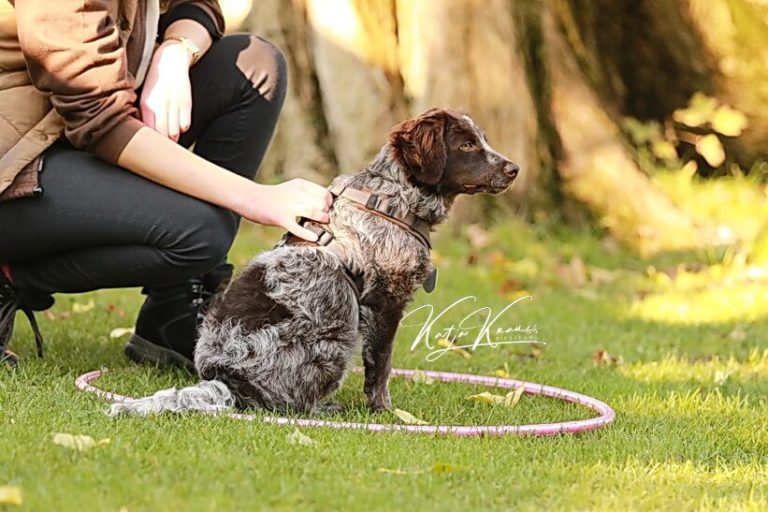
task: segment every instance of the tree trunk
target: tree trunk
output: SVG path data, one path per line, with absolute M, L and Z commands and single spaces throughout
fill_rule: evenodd
M 562 144 L 559 169 L 563 178 L 565 190 L 598 214 L 602 224 L 618 239 L 637 247 L 642 253 L 652 253 L 664 249 L 681 249 L 693 247 L 700 242 L 700 235 L 688 216 L 676 207 L 665 195 L 655 188 L 647 176 L 640 171 L 625 148 L 617 126 L 605 111 L 596 93 L 587 83 L 551 12 L 544 12 L 545 63 L 551 86 L 551 104 L 553 121 Z
M 625 115 L 646 119 L 664 119 L 683 106 L 694 92 L 703 91 L 747 112 L 751 124 L 743 138 L 732 142 L 740 162 L 745 164 L 768 152 L 767 67 L 755 63 L 768 61 L 768 9 L 752 0 L 639 0 L 627 3 L 608 0 L 334 0 L 293 0 L 289 10 L 281 0 L 257 1 L 251 18 L 253 27 L 285 49 L 291 69 L 291 87 L 268 165 L 282 175 L 327 176 L 331 173 L 359 170 L 384 145 L 386 132 L 400 120 L 435 106 L 467 110 L 486 131 L 492 144 L 524 169 L 515 187 L 502 198 L 473 198 L 459 205 L 461 221 L 488 219 L 489 205 L 510 204 L 524 211 L 556 212 L 567 204 L 583 204 L 613 235 L 645 252 L 689 247 L 703 240 L 698 227 L 639 170 L 617 125 Z

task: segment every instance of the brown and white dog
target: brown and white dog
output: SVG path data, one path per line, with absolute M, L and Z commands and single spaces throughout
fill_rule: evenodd
M 330 189 L 354 191 L 352 195 L 340 194 L 330 211 L 330 222 L 321 229 L 332 234 L 333 248 L 285 237 L 273 249 L 257 255 L 233 282 L 207 314 L 200 331 L 194 362 L 202 380 L 196 387 L 165 390 L 149 397 L 114 405 L 110 413 L 132 412 L 142 414 L 166 411 L 197 410 L 214 411 L 234 406 L 299 411 L 336 410 L 340 407 L 327 399 L 340 385 L 361 345 L 365 369 L 364 392 L 373 411 L 391 406 L 388 388 L 393 341 L 406 305 L 432 272 L 428 243 L 413 225 L 435 226 L 444 220 L 457 194 L 498 193 L 510 186 L 518 173 L 518 166 L 491 148 L 482 130 L 465 113 L 434 109 L 394 127 L 380 153 L 359 173 L 338 176 Z M 386 200 L 386 213 L 371 207 L 381 199 Z

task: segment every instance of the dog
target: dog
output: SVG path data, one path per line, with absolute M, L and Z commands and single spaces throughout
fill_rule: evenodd
M 285 235 L 273 249 L 256 256 L 209 309 L 201 325 L 194 360 L 201 382 L 195 386 L 161 391 L 152 396 L 113 405 L 110 414 L 193 410 L 216 411 L 236 407 L 309 413 L 340 410 L 340 405 L 327 398 L 339 388 L 358 350 L 362 347 L 365 393 L 369 407 L 375 411 L 391 407 L 388 387 L 393 341 L 407 303 L 433 272 L 429 254 L 429 231 L 446 219 L 449 210 L 458 194 L 499 193 L 507 189 L 518 175 L 519 167 L 490 146 L 484 133 L 468 115 L 452 110 L 432 109 L 393 128 L 383 148 L 364 169 L 354 174 L 337 176 L 330 186 L 336 193 L 328 224 L 304 223 L 331 243 L 324 245 Z

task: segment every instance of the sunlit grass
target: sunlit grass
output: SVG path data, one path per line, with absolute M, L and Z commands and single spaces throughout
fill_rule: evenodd
M 440 323 L 444 328 L 483 306 L 497 312 L 523 291 L 533 298 L 515 306 L 499 320 L 499 325 L 536 325 L 542 346 L 516 345 L 478 348 L 467 358 L 451 353 L 430 363 L 425 343 L 413 344 L 419 328 L 402 326 L 397 335 L 393 366 L 492 375 L 503 368 L 514 378 L 560 386 L 603 399 L 617 410 L 617 422 L 595 433 L 551 438 L 466 439 L 303 428 L 317 444 L 308 448 L 287 443 L 288 428 L 192 414 L 113 419 L 104 416 L 105 401 L 73 390 L 75 376 L 96 368 L 110 369 L 97 385 L 134 396 L 194 382 L 186 373 L 134 366 L 120 354 L 124 340 L 108 336 L 113 327 L 131 327 L 142 298 L 137 290 L 108 290 L 85 295 L 59 296 L 52 315 L 39 315 L 50 353 L 44 361 L 36 360 L 29 330 L 21 319 L 13 347 L 24 357 L 21 372 L 0 374 L 0 428 L 7 442 L 0 455 L 1 483 L 20 486 L 28 510 L 251 510 L 255 509 L 484 510 L 768 510 L 768 319 L 764 302 L 767 285 L 761 274 L 736 265 L 708 265 L 707 254 L 664 255 L 647 262 L 591 232 L 510 222 L 491 231 L 485 245 L 446 228 L 435 239 L 440 278 L 436 293 L 418 292 L 408 310 L 431 303 L 437 312 L 469 294 L 478 299 L 460 305 Z M 468 394 L 497 390 L 454 384 L 426 384 L 398 378 L 391 383 L 394 404 L 431 423 L 480 424 L 555 421 L 592 417 L 591 411 L 550 399 L 526 396 L 511 410 L 465 400 Z M 399 422 L 392 414 L 371 415 L 365 408 L 360 375 L 351 375 L 337 398 L 349 408 L 334 420 Z M 278 231 L 243 226 L 231 259 L 241 268 L 255 252 L 274 244 Z M 52 431 L 111 438 L 110 444 L 82 453 L 69 452 L 51 442 Z M 592 362 L 597 350 L 621 359 L 617 366 Z M 72 307 L 94 299 L 94 310 L 75 314 Z

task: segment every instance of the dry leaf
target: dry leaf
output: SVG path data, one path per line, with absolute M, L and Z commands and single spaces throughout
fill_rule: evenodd
M 439 347 L 447 349 L 451 352 L 461 356 L 468 360 L 471 356 L 471 353 L 467 350 L 463 348 L 454 347 L 454 343 L 445 338 L 441 338 L 437 340 L 436 345 Z
M 595 366 L 610 366 L 614 367 L 618 366 L 623 365 L 624 361 L 622 356 L 611 356 L 607 351 L 603 350 L 598 350 L 593 354 L 592 361 Z
M 482 393 L 471 395 L 466 397 L 466 400 L 471 400 L 485 403 L 494 405 L 503 404 L 504 400 L 504 396 L 493 394 L 489 392 L 482 392 Z
M 110 331 L 109 337 L 115 339 L 115 338 L 119 338 L 126 335 L 134 333 L 134 329 L 135 328 L 132 327 L 128 328 L 116 328 Z
M 742 326 L 737 326 L 728 334 L 728 338 L 732 340 L 737 342 L 744 341 L 747 337 L 747 332 Z
M 465 400 L 472 400 L 494 405 L 501 405 L 510 408 L 515 407 L 519 401 L 524 391 L 524 386 L 519 386 L 519 387 L 503 396 L 501 395 L 493 394 L 489 392 L 483 392 L 478 394 L 467 396 Z
M 522 385 L 516 388 L 513 392 L 509 393 L 505 396 L 505 400 L 504 405 L 507 407 L 511 408 L 515 407 L 518 403 L 526 388 Z
M 488 253 L 485 258 L 490 266 L 495 267 L 501 267 L 511 262 L 507 257 L 506 257 L 502 251 L 496 250 Z
M 53 442 L 64 447 L 81 451 L 87 450 L 95 446 L 109 444 L 111 439 L 106 438 L 96 441 L 90 436 L 86 435 L 74 435 L 63 433 L 53 433 Z
M 478 249 L 481 249 L 489 245 L 491 238 L 488 231 L 478 224 L 472 224 L 467 229 L 467 234 L 469 239 L 470 247 Z
M 493 375 L 500 378 L 509 378 L 511 375 L 509 369 L 508 363 L 505 362 L 502 368 L 493 371 Z
M 89 302 L 84 304 L 76 302 L 72 304 L 72 309 L 71 307 L 72 312 L 78 314 L 88 312 L 95 308 L 95 303 L 92 298 Z
M 434 378 L 427 376 L 426 373 L 420 370 L 416 370 L 411 379 L 413 382 L 417 383 L 430 385 L 434 383 Z
M 407 424 L 418 425 L 428 425 L 429 423 L 423 420 L 416 417 L 410 413 L 406 411 L 397 408 L 391 411 L 402 421 Z
M 517 291 L 524 288 L 524 284 L 517 280 L 512 278 L 506 278 L 499 286 L 497 290 L 498 294 L 503 296 L 509 293 Z
M 9 485 L 4 486 L 0 486 L 0 505 L 13 505 L 18 506 L 22 505 L 22 492 L 20 487 Z
M 568 264 L 560 265 L 556 266 L 555 271 L 556 274 L 563 284 L 570 287 L 580 287 L 587 283 L 587 272 L 583 260 L 578 256 L 574 256 Z
M 696 151 L 713 167 L 719 167 L 725 160 L 725 153 L 722 145 L 718 137 L 713 134 L 708 134 L 698 139 L 696 143 Z
M 618 278 L 618 272 L 610 270 L 597 267 L 589 267 L 589 281 L 598 285 L 606 284 L 610 283 L 614 281 Z
M 544 350 L 540 347 L 536 345 L 535 345 L 531 347 L 530 354 L 529 354 L 531 358 L 539 360 L 543 356 Z
M 407 471 L 398 469 L 380 468 L 379 467 L 378 472 L 382 473 L 398 475 L 403 475 L 416 474 L 417 472 L 411 471 Z M 418 471 L 419 474 L 420 473 L 424 471 L 422 471 Z
M 727 382 L 734 370 L 728 369 L 723 370 L 717 370 L 714 375 L 714 382 L 716 386 L 721 386 Z
M 430 472 L 438 474 L 446 473 L 450 473 L 462 471 L 466 468 L 462 466 L 445 463 L 435 463 L 429 470 L 421 469 L 407 470 L 383 468 L 379 468 L 378 471 L 382 473 L 397 475 L 414 475 L 423 474 L 429 471 Z
M 300 432 L 297 427 L 293 432 L 287 435 L 286 438 L 289 444 L 296 444 L 304 446 L 311 446 L 317 443 L 308 436 Z
M 714 111 L 711 120 L 712 128 L 716 131 L 727 136 L 739 136 L 746 127 L 748 123 L 746 116 L 741 112 L 726 105 L 722 105 Z
M 462 471 L 465 469 L 464 466 L 457 465 L 445 463 L 436 463 L 431 467 L 430 471 L 437 474 L 444 473 L 450 473 Z

